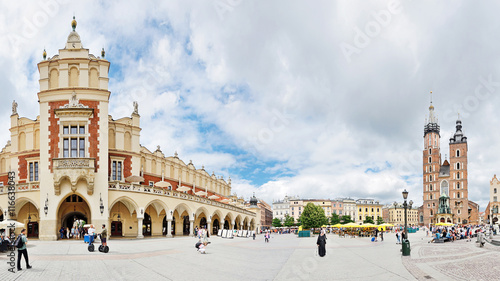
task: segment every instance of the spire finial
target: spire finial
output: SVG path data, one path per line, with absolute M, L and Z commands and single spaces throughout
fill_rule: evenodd
M 104 60 L 105 56 L 105 52 L 104 48 L 102 48 L 101 55 L 101 56 Z
M 43 56 L 43 60 L 46 60 L 47 54 L 45 49 L 44 47 Z
M 77 21 L 75 20 L 75 16 L 73 16 L 73 21 L 72 19 L 71 25 L 74 32 L 75 30 L 77 25 Z
M 432 91 L 430 91 L 430 102 L 432 105 Z

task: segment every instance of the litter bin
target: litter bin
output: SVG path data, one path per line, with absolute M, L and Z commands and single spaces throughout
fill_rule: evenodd
M 409 256 L 411 251 L 410 247 L 410 243 L 408 239 L 404 239 L 406 240 L 403 240 L 402 245 L 402 255 L 405 256 Z

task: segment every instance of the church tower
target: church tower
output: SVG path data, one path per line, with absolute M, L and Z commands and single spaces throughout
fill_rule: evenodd
M 450 200 L 452 211 L 455 216 L 454 222 L 466 224 L 469 223 L 468 205 L 468 192 L 467 153 L 468 149 L 467 144 L 467 137 L 465 137 L 462 131 L 462 124 L 461 120 L 456 120 L 456 132 L 450 139 L 449 150 L 450 148 L 450 179 L 449 177 L 450 185 L 449 184 L 450 192 Z
M 438 201 L 440 194 L 440 190 L 438 187 L 439 182 L 438 179 L 440 167 L 440 126 L 438 125 L 438 121 L 435 115 L 434 108 L 431 100 L 431 104 L 429 108 L 429 116 L 424 127 L 424 139 L 423 162 L 423 212 L 424 216 L 423 220 L 424 226 L 434 222 L 433 218 L 437 211 L 438 207 Z

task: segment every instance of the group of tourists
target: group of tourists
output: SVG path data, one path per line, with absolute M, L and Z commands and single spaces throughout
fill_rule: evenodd
M 453 242 L 457 240 L 466 240 L 467 242 L 471 241 L 472 237 L 476 235 L 479 231 L 480 232 L 485 230 L 479 226 L 467 225 L 462 226 L 434 226 L 429 229 L 432 234 L 432 239 L 427 243 L 444 242 Z M 427 235 L 429 235 L 429 231 L 427 231 Z
M 197 225 L 194 232 L 195 234 L 196 235 L 194 236 L 198 238 L 198 242 L 195 244 L 195 248 L 196 246 L 198 252 L 202 254 L 206 254 L 206 249 L 209 243 L 208 239 L 210 236 L 209 231 L 204 227 L 200 227 L 199 229 Z
M 85 232 L 84 226 L 85 222 L 84 220 L 75 219 L 71 228 L 69 227 L 64 228 L 62 225 L 60 231 L 59 229 L 60 239 L 71 239 L 69 238 L 78 239 L 83 238 L 86 233 Z

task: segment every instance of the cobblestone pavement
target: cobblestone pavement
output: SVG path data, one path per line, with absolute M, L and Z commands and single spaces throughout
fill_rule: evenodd
M 482 249 L 474 238 L 470 243 L 464 240 L 439 244 L 429 243 L 430 237 L 425 237 L 424 233 L 418 233 L 412 241 L 412 247 L 411 257 L 402 257 L 403 264 L 414 277 L 419 280 L 496 280 L 500 279 L 500 265 L 498 261 L 500 257 L 500 247 L 491 245 L 487 243 Z
M 424 232 L 409 235 L 412 246 L 411 257 L 401 257 L 401 245 L 396 245 L 394 235 L 387 234 L 384 242 L 370 242 L 368 238 L 340 238 L 334 235 L 328 235 L 327 248 L 327 255 L 322 258 L 316 255 L 316 238 L 298 238 L 294 235 L 273 235 L 269 243 L 265 243 L 262 235 L 255 240 L 246 238 L 224 239 L 212 236 L 206 255 L 199 254 L 194 246 L 197 240 L 192 237 L 168 238 L 155 238 L 136 240 L 121 239 L 109 241 L 110 252 L 106 254 L 97 251 L 90 253 L 83 241 L 30 241 L 28 248 L 32 269 L 25 269 L 24 260 L 21 272 L 12 273 L 8 271 L 7 254 L 0 254 L 0 280 L 176 280 L 337 280 L 430 280 L 493 280 L 500 276 L 500 267 L 495 262 L 500 256 L 500 250 L 489 244 L 480 249 L 475 242 L 458 241 L 453 243 L 437 244 L 428 244 Z

